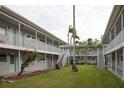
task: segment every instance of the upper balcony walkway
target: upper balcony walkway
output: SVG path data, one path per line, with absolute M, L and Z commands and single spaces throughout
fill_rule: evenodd
M 122 30 L 121 30 L 117 36 L 109 43 L 111 44 L 107 44 L 104 50 L 105 54 L 107 54 L 118 49 L 122 47 L 124 47 L 124 29 Z
M 53 45 L 48 44 L 44 42 L 34 39 L 30 39 L 26 37 L 24 37 L 20 35 L 20 39 L 18 42 L 18 35 L 14 33 L 7 32 L 7 33 L 5 36 L 4 34 L 0 34 L 0 48 L 4 48 L 18 50 L 27 50 L 27 49 L 31 51 L 35 51 L 36 50 L 43 53 L 46 53 L 59 54 L 61 53 L 61 49 L 60 48 Z M 10 36 L 10 34 L 14 34 L 12 35 L 11 36 L 13 36 L 14 37 L 10 37 Z M 0 30 L 2 30 L 1 28 Z

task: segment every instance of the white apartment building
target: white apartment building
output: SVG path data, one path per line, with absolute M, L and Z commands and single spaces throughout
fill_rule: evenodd
M 35 61 L 24 70 L 26 71 L 34 71 L 50 69 L 55 67 L 55 63 L 57 62 L 58 58 L 62 51 L 59 47 L 60 45 L 64 45 L 67 43 L 50 33 L 49 32 L 30 21 L 18 14 L 6 7 L 1 5 L 0 8 L 0 75 L 4 75 L 13 73 L 17 73 L 20 71 L 21 67 L 21 65 L 24 61 L 24 51 L 37 51 L 38 53 L 38 57 L 36 61 Z
M 117 76 L 123 80 L 124 80 L 124 6 L 122 5 L 118 5 L 114 6 L 114 7 L 110 17 L 105 31 L 102 41 L 105 45 L 104 51 L 105 59 L 105 63 L 108 69 Z

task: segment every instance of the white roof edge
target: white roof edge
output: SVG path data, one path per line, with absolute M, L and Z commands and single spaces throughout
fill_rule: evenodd
M 7 7 L 8 6 L 0 5 L 0 8 L 3 9 L 3 12 L 5 10 L 11 12 L 13 14 L 13 17 L 18 17 L 18 20 L 22 21 L 22 20 L 20 20 L 20 19 L 23 19 L 26 24 L 28 23 L 28 25 L 30 25 L 38 29 L 39 30 L 46 34 L 49 35 L 54 38 L 60 41 L 63 43 L 67 44 L 67 42 L 64 41 L 47 31 L 46 30 L 29 20 L 25 18 L 19 14 Z M 21 18 L 19 19 L 19 18 Z M 27 23 L 26 22 L 27 22 Z

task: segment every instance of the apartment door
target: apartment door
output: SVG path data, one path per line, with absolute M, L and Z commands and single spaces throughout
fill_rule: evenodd
M 14 54 L 11 54 L 10 57 L 10 72 L 12 73 L 16 72 L 16 59 Z
M 47 55 L 47 58 L 48 68 L 51 68 L 52 66 L 52 56 L 51 55 Z

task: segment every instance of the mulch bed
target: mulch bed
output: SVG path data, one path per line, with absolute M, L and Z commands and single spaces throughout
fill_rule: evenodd
M 13 80 L 11 81 L 19 80 L 25 78 L 34 76 L 39 75 L 43 73 L 45 73 L 51 71 L 53 69 L 50 70 L 38 71 L 33 72 L 24 74 L 18 76 L 18 75 L 5 78 L 3 79 L 8 80 Z

